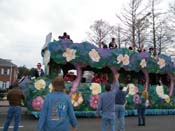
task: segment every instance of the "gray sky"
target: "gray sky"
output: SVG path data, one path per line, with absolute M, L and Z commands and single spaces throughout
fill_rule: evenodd
M 11 59 L 13 63 L 18 66 L 22 66 L 24 65 L 29 68 L 36 67 L 37 62 L 42 62 L 41 49 L 44 44 L 45 40 L 45 36 L 50 32 L 52 32 L 55 39 L 57 39 L 57 36 L 63 34 L 63 32 L 67 32 L 70 35 L 74 42 L 80 42 L 86 40 L 87 36 L 86 32 L 88 32 L 90 24 L 91 26 L 95 20 L 102 19 L 108 21 L 111 25 L 115 25 L 117 23 L 115 14 L 120 12 L 121 8 L 129 0 L 0 0 L 0 58 Z M 170 0 L 164 0 L 164 6 L 167 6 Z

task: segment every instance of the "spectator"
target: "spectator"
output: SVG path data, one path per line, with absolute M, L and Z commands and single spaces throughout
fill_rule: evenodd
M 102 41 L 100 44 L 100 48 L 108 48 L 108 46 Z
M 152 47 L 149 48 L 149 54 L 150 52 L 151 56 L 154 56 L 154 48 Z
M 45 99 L 43 107 L 41 111 L 39 120 L 38 125 L 37 131 L 70 131 L 70 123 L 72 126 L 74 131 L 76 129 L 77 125 L 77 121 L 70 98 L 67 94 L 64 93 L 65 86 L 64 82 L 63 77 L 59 76 L 52 81 L 53 90 L 52 93 L 48 94 Z
M 71 41 L 73 44 L 73 40 L 70 38 L 70 34 L 69 36 L 68 34 L 66 39 Z
M 66 34 L 68 33 L 64 32 L 62 38 L 62 39 L 66 39 L 68 35 Z
M 100 114 L 101 111 L 102 121 L 102 131 L 107 131 L 107 125 L 109 125 L 110 129 L 110 131 L 115 131 L 115 123 L 116 125 L 115 118 L 115 95 L 111 90 L 111 85 L 107 83 L 105 85 L 105 92 L 100 95 L 100 99 L 98 105 L 97 112 L 97 116 L 101 115 Z
M 120 124 L 120 126 L 118 127 L 116 126 L 116 131 L 117 129 L 118 128 L 119 128 L 120 131 L 124 131 L 125 129 L 125 110 L 126 96 L 129 92 L 129 88 L 127 88 L 127 91 L 123 91 L 123 86 L 120 85 L 119 88 L 118 92 L 116 93 L 115 100 L 115 104 L 116 116 L 116 120 L 117 122 L 119 118 Z
M 64 31 L 63 36 L 58 36 L 58 39 L 62 41 L 62 40 L 65 41 L 63 40 L 70 41 L 72 44 L 73 42 L 73 41 L 70 37 L 70 35 L 69 35 L 65 32 Z
M 128 49 L 132 51 L 133 50 L 132 46 L 128 46 L 130 47 Z
M 91 82 L 96 83 L 101 83 L 101 81 L 100 77 L 98 73 L 95 73 L 93 78 L 92 78 Z
M 107 84 L 108 78 L 108 74 L 104 73 L 106 74 L 101 74 L 100 78 L 101 80 L 100 81 L 105 84 L 106 82 Z
M 44 76 L 44 72 L 42 68 L 40 67 L 42 67 L 40 62 L 39 64 L 38 62 L 37 67 L 37 69 L 35 69 L 33 77 L 34 76 L 36 78 L 42 76 Z
M 62 36 L 58 36 L 58 40 L 62 40 L 64 38 Z
M 117 45 L 115 41 L 115 38 L 112 38 L 111 42 L 109 44 L 109 48 L 112 49 L 117 48 Z
M 148 103 L 146 102 L 148 99 L 148 95 L 146 91 L 142 91 L 144 92 L 142 94 L 138 93 L 135 95 L 134 100 L 136 105 L 138 116 L 138 126 L 145 126 L 145 112 L 146 108 L 148 105 Z
M 144 49 L 144 45 L 142 43 L 141 47 L 138 48 L 138 51 L 139 53 L 147 51 Z
M 7 98 L 7 99 L 9 102 L 9 107 L 6 118 L 4 125 L 4 127 L 3 131 L 8 131 L 9 126 L 11 121 L 13 118 L 14 116 L 14 131 L 18 131 L 21 115 L 21 112 L 22 100 L 26 99 L 25 98 L 25 97 L 22 91 L 19 89 L 18 84 L 16 81 L 15 83 L 12 87 L 12 89 L 8 91 Z

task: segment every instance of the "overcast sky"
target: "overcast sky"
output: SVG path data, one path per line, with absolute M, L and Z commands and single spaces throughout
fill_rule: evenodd
M 22 66 L 24 65 L 29 68 L 35 67 L 38 62 L 42 63 L 41 50 L 43 46 L 45 41 L 45 37 L 49 32 L 53 32 L 53 36 L 56 40 L 58 35 L 62 35 L 65 31 L 70 35 L 74 42 L 80 42 L 86 40 L 87 36 L 86 32 L 88 32 L 90 24 L 91 26 L 95 20 L 102 19 L 108 21 L 112 25 L 116 25 L 116 18 L 115 14 L 120 12 L 120 11 L 123 6 L 129 0 L 0 0 L 0 58 L 7 59 L 11 59 L 13 63 L 18 66 Z M 170 0 L 164 0 L 164 6 L 167 6 Z

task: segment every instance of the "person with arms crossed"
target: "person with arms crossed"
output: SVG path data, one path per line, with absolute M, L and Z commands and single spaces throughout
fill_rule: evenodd
M 35 69 L 33 77 L 34 76 L 36 78 L 41 77 L 39 76 L 44 76 L 44 72 L 42 68 L 40 67 L 42 67 L 40 62 L 39 64 L 38 62 L 37 67 L 37 69 Z

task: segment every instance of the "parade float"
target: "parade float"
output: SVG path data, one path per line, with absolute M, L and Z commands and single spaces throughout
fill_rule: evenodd
M 65 82 L 66 87 L 65 92 L 70 95 L 75 112 L 76 110 L 76 115 L 80 117 L 94 117 L 98 102 L 100 93 L 104 92 L 104 83 L 106 82 L 113 83 L 114 73 L 120 73 L 119 82 L 125 86 L 125 88 L 129 88 L 129 93 L 127 97 L 126 110 L 126 115 L 136 115 L 135 104 L 134 98 L 137 97 L 137 92 L 148 91 L 148 99 L 149 105 L 146 113 L 150 115 L 161 114 L 175 114 L 175 106 L 174 83 L 174 73 L 175 69 L 174 64 L 169 56 L 162 54 L 155 56 L 152 55 L 148 52 L 138 52 L 130 50 L 126 48 L 106 49 L 99 48 L 92 44 L 88 42 L 74 43 L 68 40 L 58 40 L 60 41 L 53 40 L 46 43 L 42 49 L 41 53 L 43 58 L 43 63 L 45 66 L 45 71 L 46 75 L 44 77 L 40 77 L 32 81 L 27 81 L 23 90 L 26 96 L 25 104 L 29 112 L 36 117 L 38 117 L 44 101 L 45 96 L 52 91 L 52 87 L 51 83 L 52 79 L 59 75 L 63 75 Z M 72 70 L 77 71 L 72 73 Z

